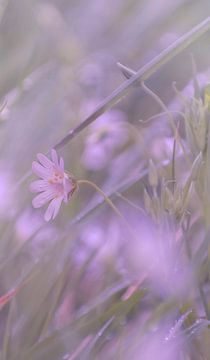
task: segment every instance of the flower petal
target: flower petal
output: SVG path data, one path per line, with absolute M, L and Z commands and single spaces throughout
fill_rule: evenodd
M 53 165 L 53 162 L 49 159 L 43 154 L 42 153 L 38 153 L 37 156 L 38 161 L 39 159 L 40 164 L 46 168 L 52 169 Z
M 58 155 L 55 149 L 52 149 L 51 152 L 51 156 L 53 163 L 57 166 L 55 167 L 59 167 Z
M 56 198 L 51 201 L 45 213 L 44 217 L 47 222 L 52 219 L 54 219 L 57 215 L 60 209 L 61 204 L 63 199 L 63 196 Z
M 37 181 L 33 181 L 30 185 L 30 191 L 33 192 L 33 193 L 46 191 L 49 187 L 49 183 L 45 180 L 35 180 Z
M 64 172 L 64 161 L 62 157 L 60 159 L 60 166 L 59 166 L 61 171 Z
M 35 161 L 33 161 L 32 166 L 32 170 L 35 174 L 41 178 L 46 179 L 50 178 L 48 177 L 52 174 L 52 170 L 51 172 L 50 170 L 45 168 L 37 162 Z
M 41 207 L 46 203 L 51 200 L 56 196 L 55 192 L 51 190 L 52 191 L 45 191 L 36 196 L 32 201 L 32 204 L 34 208 L 39 208 Z

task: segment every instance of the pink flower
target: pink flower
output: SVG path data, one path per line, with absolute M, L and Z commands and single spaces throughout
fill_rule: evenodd
M 48 221 L 55 218 L 59 211 L 62 201 L 67 203 L 70 197 L 76 189 L 77 187 L 76 181 L 65 172 L 64 171 L 64 162 L 62 158 L 59 160 L 57 152 L 53 148 L 51 151 L 51 160 L 41 153 L 37 154 L 37 158 L 39 162 L 35 161 L 32 164 L 32 171 L 42 179 L 35 181 L 31 183 L 30 188 L 31 192 L 37 193 L 40 192 L 40 194 L 33 199 L 32 204 L 34 208 L 40 208 L 48 202 L 50 203 L 45 213 L 44 217 L 46 221 Z

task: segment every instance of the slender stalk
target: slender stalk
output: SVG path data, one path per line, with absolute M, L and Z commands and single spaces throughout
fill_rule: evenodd
M 75 351 L 68 359 L 69 360 L 74 360 L 79 358 L 77 357 L 81 354 L 83 350 L 87 349 L 87 347 L 90 343 L 93 337 L 92 335 L 87 335 L 89 336 L 85 337 L 79 345 L 77 349 Z
M 2 349 L 1 356 L 1 360 L 6 360 L 7 358 L 9 347 L 10 340 L 11 336 L 12 318 L 14 309 L 14 300 L 12 299 L 9 310 L 8 317 L 6 323 L 6 325 L 4 333 Z
M 176 136 L 174 139 L 173 145 L 172 160 L 172 172 L 171 176 L 172 180 L 172 187 L 173 193 L 174 195 L 176 180 L 176 168 L 175 164 L 176 158 Z
M 100 116 L 105 112 L 111 108 L 118 102 L 128 93 L 130 89 L 137 85 L 140 82 L 146 80 L 160 68 L 164 65 L 203 35 L 205 33 L 210 30 L 210 17 L 209 17 L 203 21 L 181 37 L 164 50 L 152 60 L 146 64 L 136 72 L 133 72 L 132 76 L 126 81 L 116 89 L 97 106 L 94 112 L 83 121 L 79 125 L 72 129 L 53 147 L 57 150 L 62 148 L 88 126 L 93 122 Z M 31 175 L 31 171 L 29 171 L 18 181 L 17 186 L 21 184 Z
M 164 103 L 157 94 L 150 89 L 143 81 L 142 84 L 142 88 L 145 92 L 146 93 L 154 99 L 164 111 L 168 116 L 169 121 L 172 129 L 173 130 L 175 139 L 179 144 L 182 150 L 186 160 L 190 165 L 191 163 L 184 147 L 181 140 L 179 135 L 177 129 L 176 125 L 174 124 L 174 120 L 172 115 Z
M 83 184 L 84 184 L 88 185 L 92 187 L 103 197 L 105 201 L 112 209 L 116 214 L 125 224 L 127 228 L 134 238 L 136 239 L 136 235 L 123 215 L 114 204 L 110 199 L 96 184 L 91 181 L 87 180 L 78 180 L 77 183 L 78 185 Z
M 144 81 L 146 80 L 165 64 L 189 46 L 206 32 L 210 29 L 210 17 L 209 17 L 196 26 L 173 43 L 153 59 L 137 71 L 131 78 L 126 81 L 101 102 L 94 112 L 89 116 L 81 123 L 76 127 L 69 132 L 64 138 L 55 145 L 55 149 L 59 149 L 63 147 L 71 140 L 106 111 L 109 109 L 125 96 L 132 87 L 136 85 L 140 81 Z
M 105 204 L 104 196 L 103 199 L 98 200 L 94 205 L 86 209 L 78 215 L 70 222 L 67 225 L 65 229 L 64 234 L 68 235 L 69 231 L 73 226 L 77 225 L 88 218 L 89 217 L 96 211 Z M 141 171 L 141 173 L 134 176 L 130 179 L 122 182 L 119 186 L 110 190 L 108 194 L 108 197 L 114 200 L 117 196 L 118 192 L 122 193 L 126 190 L 130 188 L 134 185 L 136 184 L 146 176 L 148 175 L 148 169 L 144 169 L 146 170 Z M 158 167 L 162 166 L 165 167 L 170 163 L 168 159 L 162 163 Z
M 47 315 L 41 330 L 40 333 L 39 339 L 40 339 L 44 338 L 47 334 L 48 329 L 51 321 L 55 312 L 55 310 L 61 296 L 62 291 L 64 287 L 64 282 L 66 278 L 67 273 L 66 269 L 68 268 L 68 264 L 66 265 L 65 263 L 64 271 L 59 275 L 55 285 L 55 292 L 51 307 L 50 307 Z
M 208 305 L 202 285 L 198 283 L 198 289 L 203 306 L 206 316 L 207 319 L 210 320 L 210 313 Z M 187 234 L 189 226 L 189 224 L 188 222 L 187 229 L 183 229 L 185 228 L 182 226 L 182 230 L 183 232 L 185 245 L 186 251 L 189 261 L 192 261 L 192 254 L 191 249 L 189 243 L 188 235 Z
M 208 305 L 204 291 L 202 286 L 200 285 L 198 285 L 200 295 L 202 303 L 203 303 L 203 305 L 207 319 L 210 320 L 210 314 Z
M 143 124 L 146 124 L 153 120 L 168 114 L 169 111 L 171 114 L 180 115 L 183 119 L 183 120 L 187 119 L 185 118 L 185 114 L 181 111 L 172 110 L 168 110 L 167 112 L 164 111 L 151 116 L 148 118 L 144 120 L 140 119 L 138 121 Z
M 196 99 L 200 99 L 199 98 L 201 94 L 200 93 L 200 88 L 197 78 L 197 70 L 195 60 L 193 55 L 191 52 L 191 56 L 192 72 L 193 81 L 194 91 L 194 95 Z
M 143 208 L 142 208 L 136 204 L 134 203 L 130 200 L 125 197 L 125 196 L 118 192 L 115 193 L 117 197 L 121 198 L 123 200 L 127 203 L 134 208 L 138 210 L 145 215 L 146 215 L 146 214 Z

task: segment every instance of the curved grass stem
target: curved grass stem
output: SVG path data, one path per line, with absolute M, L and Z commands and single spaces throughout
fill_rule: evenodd
M 105 201 L 112 209 L 115 213 L 123 222 L 126 226 L 129 232 L 132 236 L 135 240 L 136 239 L 136 235 L 123 215 L 114 204 L 110 199 L 96 184 L 91 181 L 87 180 L 77 180 L 77 183 L 78 185 L 83 184 L 88 185 L 92 187 L 103 197 Z

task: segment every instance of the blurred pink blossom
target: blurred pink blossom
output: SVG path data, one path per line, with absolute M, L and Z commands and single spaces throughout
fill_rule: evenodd
M 64 162 L 62 158 L 59 159 L 56 151 L 52 148 L 51 155 L 51 160 L 41 153 L 37 154 L 37 158 L 39 162 L 35 161 L 32 164 L 32 170 L 35 174 L 41 178 L 41 180 L 37 180 L 31 183 L 30 190 L 35 193 L 40 192 L 40 194 L 33 199 L 32 204 L 34 208 L 40 208 L 48 202 L 50 203 L 45 213 L 44 219 L 48 221 L 55 218 L 59 211 L 62 201 L 67 203 L 70 197 L 76 189 L 76 183 L 74 179 L 67 174 L 64 170 Z
M 166 326 L 160 325 L 155 332 L 155 328 L 151 333 L 148 333 L 140 340 L 139 345 L 132 355 L 132 359 L 135 360 L 139 359 L 144 358 L 144 360 L 155 360 L 159 358 L 163 360 L 171 360 L 180 359 L 180 351 L 182 350 L 182 346 L 178 340 L 178 333 L 176 338 L 169 341 L 164 341 L 166 329 Z
M 129 139 L 129 135 L 128 126 L 126 120 L 126 115 L 120 110 L 115 109 L 107 112 L 100 116 L 95 123 L 90 126 L 90 131 L 89 135 L 86 140 L 85 145 L 84 154 L 83 152 L 82 160 L 86 168 L 90 170 L 100 170 L 104 168 L 109 162 L 115 153 L 120 149 L 127 143 Z M 92 109 L 92 104 L 89 104 L 88 114 Z
M 41 217 L 36 213 L 37 214 L 32 213 L 32 209 L 26 209 L 26 210 L 22 212 L 20 216 L 18 218 L 15 225 L 16 229 L 16 233 L 20 242 L 24 242 L 34 235 L 36 231 L 40 228 L 43 223 L 43 218 Z
M 44 253 L 48 251 L 52 247 L 53 247 L 58 238 L 60 234 L 58 230 L 54 225 L 50 224 L 44 226 L 44 220 L 42 216 L 37 212 L 33 212 L 31 208 L 26 208 L 20 215 L 15 223 L 15 227 L 16 239 L 19 245 L 26 243 L 24 242 L 29 242 L 28 244 L 30 251 L 35 259 L 37 259 Z
M 134 246 L 130 246 L 130 242 L 126 247 L 126 254 L 130 260 L 131 267 L 138 277 L 142 274 L 146 274 L 153 290 L 156 292 L 163 294 L 168 294 L 180 298 L 184 298 L 186 294 L 194 285 L 193 269 L 185 263 L 185 253 L 180 251 L 180 241 L 177 239 L 178 235 L 172 231 L 167 229 L 163 226 L 157 229 L 155 225 L 151 222 L 143 221 L 139 224 L 141 229 L 139 240 Z

